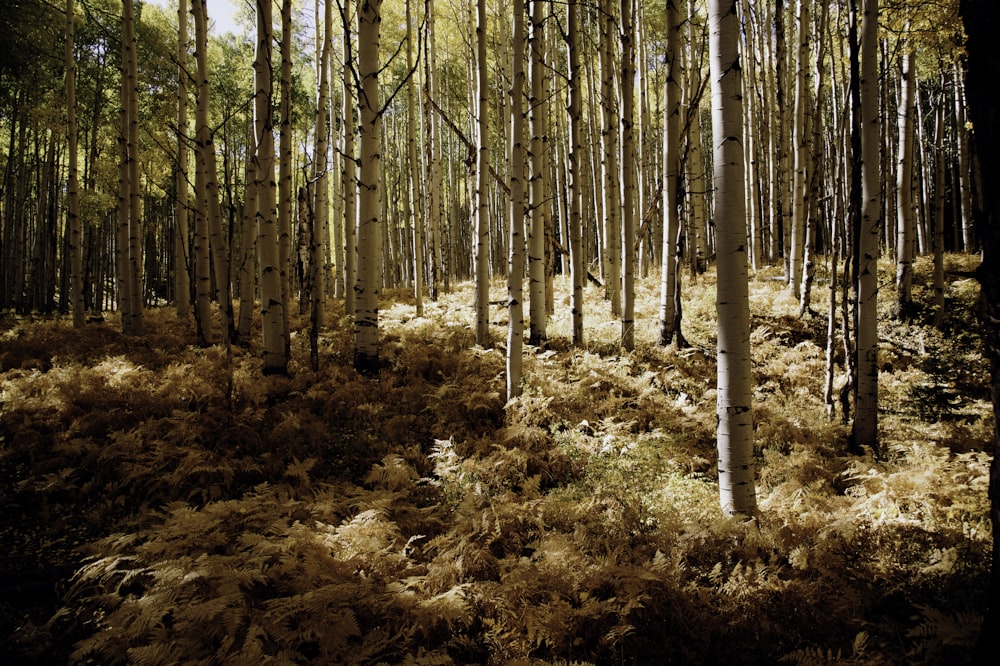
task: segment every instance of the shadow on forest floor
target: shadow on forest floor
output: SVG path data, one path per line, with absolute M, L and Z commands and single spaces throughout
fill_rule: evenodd
M 682 351 L 653 345 L 657 300 L 653 281 L 638 284 L 637 351 L 617 351 L 618 326 L 597 288 L 588 286 L 586 345 L 570 347 L 564 293 L 558 290 L 547 347 L 526 347 L 524 396 L 504 404 L 504 349 L 475 347 L 468 285 L 426 305 L 426 317 L 415 318 L 411 297 L 390 293 L 381 312 L 382 370 L 377 378 L 360 377 L 351 367 L 350 319 L 333 303 L 321 342 L 321 369 L 309 371 L 305 319 L 296 322 L 291 377 L 263 377 L 257 348 L 192 347 L 193 327 L 166 309 L 148 311 L 148 335 L 137 341 L 117 333 L 113 317 L 77 332 L 64 320 L 5 320 L 0 328 L 0 539 L 0 652 L 8 663 L 250 663 L 270 658 L 285 663 L 553 663 L 710 664 L 738 656 L 742 663 L 964 663 L 978 630 L 988 569 L 987 446 L 992 429 L 988 377 L 974 318 L 978 287 L 970 279 L 950 282 L 944 330 L 930 327 L 929 263 L 920 260 L 915 291 L 921 311 L 910 325 L 888 317 L 892 294 L 882 290 L 880 414 L 885 460 L 847 454 L 847 426 L 827 418 L 824 397 L 826 316 L 801 321 L 796 301 L 766 272 L 751 283 L 759 517 L 748 524 L 720 516 L 715 479 L 714 275 L 685 278 L 685 336 L 695 345 Z M 504 341 L 505 310 L 495 309 L 494 340 Z M 969 270 L 976 259 L 955 255 L 948 264 Z M 814 308 L 826 312 L 826 289 L 816 288 Z

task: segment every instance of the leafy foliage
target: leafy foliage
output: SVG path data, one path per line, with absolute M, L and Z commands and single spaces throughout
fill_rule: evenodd
M 5 550 L 0 571 L 22 579 L 30 571 L 57 571 L 58 595 L 35 607 L 17 601 L 14 583 L 0 597 L 3 649 L 29 661 L 114 664 L 233 663 L 716 663 L 739 654 L 743 663 L 963 663 L 979 624 L 990 547 L 986 492 L 990 429 L 986 371 L 970 316 L 976 294 L 960 281 L 951 286 L 950 344 L 923 323 L 880 322 L 884 356 L 882 433 L 890 453 L 886 460 L 848 455 L 845 426 L 826 420 L 821 402 L 825 325 L 795 317 L 797 305 L 780 284 L 764 279 L 753 282 L 755 409 L 761 514 L 749 524 L 720 516 L 715 478 L 712 276 L 706 275 L 687 291 L 690 350 L 660 348 L 640 336 L 635 353 L 619 353 L 613 327 L 597 320 L 586 348 L 571 348 L 558 335 L 569 323 L 557 315 L 547 347 L 528 350 L 525 394 L 503 405 L 503 350 L 474 347 L 464 289 L 425 306 L 427 318 L 416 318 L 404 293 L 382 312 L 384 368 L 379 378 L 362 378 L 351 369 L 348 334 L 338 325 L 323 334 L 319 373 L 293 361 L 291 377 L 261 377 L 256 349 L 191 348 L 191 327 L 166 311 L 150 311 L 148 339 L 125 340 L 108 323 L 77 333 L 60 320 L 4 323 L 0 381 L 0 482 L 3 486 Z M 638 315 L 655 320 L 655 289 L 644 282 Z M 293 358 L 307 359 L 307 335 L 296 335 Z M 947 384 L 947 400 L 922 388 Z M 608 306 L 594 299 L 586 311 L 603 314 Z M 327 321 L 343 318 L 335 305 Z

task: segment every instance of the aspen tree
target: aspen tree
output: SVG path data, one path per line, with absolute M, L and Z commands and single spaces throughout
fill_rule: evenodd
M 132 0 L 124 0 L 122 8 L 122 60 L 120 124 L 120 138 L 121 160 L 119 170 L 118 228 L 116 249 L 119 286 L 119 301 L 121 312 L 123 333 L 139 336 L 143 334 L 143 308 L 141 278 L 141 257 L 140 228 L 141 194 L 139 190 L 138 121 L 138 94 L 136 50 L 134 15 L 134 4 Z
M 412 259 L 415 306 L 415 316 L 423 317 L 423 291 L 425 259 L 424 254 L 424 234 L 426 215 L 417 213 L 421 206 L 420 173 L 417 149 L 417 120 L 415 83 L 411 74 L 415 72 L 413 41 L 414 34 L 412 0 L 406 0 L 406 15 L 407 71 L 411 73 L 410 79 L 407 84 L 407 156 L 409 164 L 409 192 L 408 205 L 412 230 L 413 255 Z
M 263 373 L 268 374 L 286 374 L 289 348 L 285 312 L 287 303 L 282 292 L 277 213 L 272 100 L 273 95 L 272 56 L 273 28 L 273 14 L 270 0 L 257 0 L 257 47 L 254 65 L 256 93 L 254 102 L 255 130 L 255 187 L 258 199 L 257 214 L 257 247 L 261 306 L 263 349 Z
M 546 338 L 547 311 L 546 306 L 546 230 L 550 221 L 550 195 L 548 185 L 549 173 L 547 135 L 548 92 L 546 88 L 547 70 L 545 63 L 545 20 L 543 0 L 531 0 L 531 31 L 529 41 L 529 48 L 531 55 L 531 84 L 530 105 L 531 145 L 530 147 L 531 171 L 530 187 L 531 191 L 530 226 L 528 237 L 529 299 L 529 318 L 530 322 L 529 341 L 532 345 L 540 345 Z
M 258 202 L 254 162 L 254 142 L 252 128 L 248 143 L 250 147 L 246 157 L 244 181 L 245 185 L 244 203 L 241 218 L 241 240 L 238 272 L 239 278 L 239 313 L 237 319 L 235 339 L 244 344 L 250 340 L 256 283 L 257 270 L 256 261 L 256 218 Z
M 324 20 L 321 28 L 317 20 L 317 31 L 322 30 L 323 35 L 320 56 L 319 89 L 317 97 L 314 187 L 314 214 L 312 218 L 309 259 L 310 281 L 312 289 L 310 294 L 312 335 L 316 336 L 323 325 L 323 308 L 326 292 L 326 261 L 327 233 L 329 226 L 329 150 L 331 126 L 330 99 L 330 71 L 332 59 L 333 0 L 324 0 Z
M 943 102 L 945 83 L 942 76 L 939 104 L 936 105 L 934 121 L 935 125 L 934 194 L 933 249 L 934 327 L 941 328 L 944 319 L 945 301 L 944 256 L 945 224 L 944 204 L 945 170 L 945 126 Z
M 380 148 L 382 123 L 378 85 L 381 18 L 380 14 L 381 0 L 359 0 L 358 13 L 358 95 L 360 115 L 360 142 L 359 207 L 357 275 L 355 283 L 354 366 L 362 374 L 375 374 L 379 366 L 378 331 L 378 296 L 380 288 L 379 269 L 381 254 L 380 236 L 382 216 L 380 201 L 382 180 Z
M 636 209 L 636 157 L 634 127 L 634 32 L 630 0 L 621 0 L 620 10 L 622 48 L 620 84 L 621 92 L 622 172 L 623 176 L 622 189 L 622 300 L 622 348 L 626 351 L 633 351 L 635 343 L 635 254 L 636 234 L 635 221 Z
M 912 183 L 914 122 L 915 54 L 911 47 L 906 46 L 901 59 L 899 102 L 897 111 L 898 141 L 896 195 L 897 217 L 896 264 L 896 286 L 897 290 L 896 317 L 901 320 L 910 320 L 913 307 L 912 291 L 915 232 Z
M 524 56 L 525 26 L 525 0 L 514 0 L 513 13 L 513 26 L 512 75 L 510 93 L 510 109 L 512 129 L 509 185 L 511 210 L 510 214 L 508 288 L 508 304 L 509 314 L 507 352 L 507 400 L 521 394 L 523 338 L 523 287 L 525 267 L 525 245 L 524 241 L 526 157 L 523 143 L 525 134 L 524 89 L 525 67 Z
M 877 265 L 882 209 L 880 204 L 879 163 L 880 142 L 877 26 L 878 20 L 878 0 L 862 0 L 863 6 L 860 41 L 860 99 L 862 203 L 860 226 L 856 231 L 856 247 L 858 266 L 856 271 L 857 369 L 857 382 L 855 388 L 855 416 L 852 429 L 852 443 L 855 448 L 870 447 L 877 455 L 881 454 L 877 435 L 878 415 Z
M 600 29 L 601 107 L 601 135 L 602 139 L 601 170 L 603 197 L 606 268 L 605 282 L 607 295 L 611 303 L 612 316 L 620 316 L 622 311 L 621 294 L 622 281 L 621 274 L 622 245 L 621 222 L 621 198 L 620 187 L 618 99 L 615 74 L 615 17 L 613 0 L 605 0 L 599 19 Z
M 700 106 L 703 81 L 702 56 L 692 56 L 692 66 L 689 78 L 688 143 L 687 193 L 690 200 L 690 223 L 693 231 L 690 251 L 693 271 L 699 274 L 706 271 L 708 256 L 706 221 L 706 205 L 707 185 Z M 688 0 L 688 21 L 689 33 L 688 40 L 692 47 L 703 40 L 704 24 L 696 19 L 697 15 L 694 0 Z M 698 48 L 699 54 L 703 54 L 704 48 Z
M 475 245 L 474 250 L 476 343 L 484 347 L 490 345 L 489 322 L 489 251 L 490 238 L 489 227 L 489 165 L 488 100 L 489 84 L 487 54 L 487 16 L 485 0 L 477 0 L 475 24 L 475 74 L 477 103 L 475 113 L 476 157 L 475 161 L 474 212 Z
M 189 74 L 187 70 L 188 34 L 188 0 L 179 0 L 178 11 L 178 43 L 176 55 L 178 66 L 177 105 L 177 147 L 175 173 L 175 195 L 174 216 L 175 220 L 174 241 L 174 298 L 178 317 L 187 317 L 190 310 L 190 296 L 191 290 L 189 266 L 189 244 L 188 211 L 190 204 L 188 177 L 188 84 Z
M 286 343 L 285 358 L 290 357 L 289 314 L 288 304 L 291 298 L 290 256 L 291 252 L 292 221 L 292 167 L 293 139 L 292 114 L 292 0 L 282 0 L 281 8 L 280 71 L 280 115 L 278 156 L 277 228 L 278 238 L 278 266 L 281 289 L 283 327 L 286 332 L 284 337 Z
M 580 29 L 578 0 L 569 0 L 567 9 L 568 15 L 567 43 L 569 66 L 569 136 L 568 159 L 569 175 L 567 229 L 569 242 L 571 294 L 571 335 L 573 344 L 582 345 L 583 340 L 585 265 L 583 256 L 582 227 L 583 147 L 581 139 L 582 133 L 582 71 L 580 63 L 579 42 Z
M 676 333 L 679 344 L 681 339 L 677 324 L 675 294 L 677 287 L 677 262 L 680 233 L 680 121 L 681 105 L 680 28 L 678 17 L 677 0 L 667 0 L 665 29 L 667 38 L 665 97 L 664 119 L 666 130 L 663 136 L 663 195 L 664 229 L 662 243 L 658 344 L 664 346 L 672 343 Z
M 192 0 L 192 15 L 194 20 L 195 36 L 194 44 L 196 61 L 195 157 L 193 261 L 195 307 L 194 312 L 198 345 L 209 345 L 212 341 L 211 312 L 211 263 L 209 251 L 208 208 L 205 161 L 207 148 L 200 129 L 208 113 L 207 101 L 201 88 L 201 81 L 207 78 L 207 42 L 208 36 L 206 6 L 205 0 Z
M 777 245 L 783 256 L 787 277 L 790 281 L 788 242 L 790 234 L 792 198 L 790 172 L 793 118 L 793 108 L 788 103 L 787 95 L 788 83 L 788 60 L 785 24 L 785 0 L 775 0 L 773 19 L 775 76 L 775 105 L 778 111 L 777 120 L 776 154 L 777 168 L 775 174 L 776 192 L 777 196 L 772 205 L 777 208 Z
M 808 0 L 798 0 L 798 47 L 796 60 L 794 113 L 792 132 L 793 173 L 791 195 L 791 227 L 788 266 L 788 282 L 791 293 L 797 295 L 801 294 L 806 227 L 806 212 L 808 204 L 807 178 L 810 170 L 809 142 L 810 136 L 809 124 L 811 119 L 809 73 L 811 21 Z
M 77 328 L 83 327 L 86 321 L 83 288 L 83 266 L 82 227 L 80 215 L 78 163 L 78 139 L 76 105 L 76 78 L 77 68 L 74 56 L 74 34 L 75 12 L 74 0 L 66 0 L 65 57 L 65 86 L 67 117 L 68 166 L 67 183 L 67 251 L 70 256 L 71 285 L 70 291 L 73 326 Z
M 427 129 L 425 145 L 426 218 L 428 227 L 427 241 L 429 274 L 428 279 L 428 293 L 431 300 L 438 300 L 441 264 L 442 183 L 439 120 L 433 108 L 436 98 L 436 66 L 434 0 L 425 0 L 425 45 L 423 62 L 424 66 L 424 111 L 425 125 Z
M 805 228 L 803 254 L 803 270 L 799 294 L 800 306 L 800 316 L 811 315 L 811 291 L 815 275 L 814 255 L 819 227 L 821 192 L 821 172 L 826 165 L 822 164 L 820 157 L 823 153 L 824 141 L 823 99 L 827 68 L 824 61 L 826 52 L 826 39 L 829 11 L 829 3 L 822 3 L 816 29 L 819 36 L 816 50 L 815 73 L 815 81 L 812 95 L 813 107 L 811 119 L 808 124 L 810 136 L 810 153 L 807 190 L 805 212 Z
M 718 441 L 720 502 L 724 512 L 731 515 L 753 516 L 756 512 L 753 452 L 752 386 L 748 273 L 747 260 L 744 165 L 742 142 L 742 73 L 739 58 L 736 0 L 709 0 L 712 103 L 713 119 L 715 191 L 717 230 L 718 268 L 717 307 L 718 320 L 717 437 Z
M 345 284 L 345 312 L 352 314 L 356 311 L 357 251 L 356 243 L 357 225 L 357 165 L 355 144 L 356 114 L 354 99 L 356 92 L 352 76 L 353 62 L 350 3 L 345 1 L 341 7 L 342 11 L 344 53 L 343 78 L 343 154 L 341 183 L 343 191 L 343 238 L 345 250 L 344 276 Z

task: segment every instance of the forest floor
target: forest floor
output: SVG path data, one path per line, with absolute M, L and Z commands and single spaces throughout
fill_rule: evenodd
M 814 290 L 817 316 L 804 318 L 774 269 L 752 279 L 751 304 L 759 516 L 750 523 L 721 516 L 716 482 L 714 273 L 684 278 L 686 350 L 655 346 L 657 287 L 652 279 L 638 284 L 636 352 L 619 351 L 619 327 L 598 287 L 587 287 L 586 344 L 569 345 L 568 296 L 560 280 L 546 346 L 526 348 L 524 396 L 504 404 L 505 309 L 493 308 L 495 347 L 475 346 L 468 284 L 428 304 L 420 319 L 406 293 L 383 293 L 380 375 L 369 379 L 352 370 L 350 322 L 339 304 L 331 304 L 317 372 L 308 369 L 307 317 L 296 317 L 290 377 L 262 376 L 257 332 L 252 348 L 195 347 L 193 324 L 166 308 L 149 310 L 144 338 L 124 338 L 114 317 L 75 331 L 67 320 L 5 317 L 0 325 L 0 656 L 4 664 L 335 664 L 458 664 L 967 663 L 984 607 L 991 544 L 986 491 L 992 418 L 987 364 L 980 352 L 974 281 L 950 275 L 943 326 L 934 329 L 929 260 L 920 260 L 914 290 L 919 312 L 911 324 L 892 320 L 892 275 L 880 275 L 880 434 L 885 456 L 849 454 L 847 425 L 827 417 L 824 390 L 828 277 L 821 267 Z M 949 255 L 948 269 L 972 270 L 977 257 Z

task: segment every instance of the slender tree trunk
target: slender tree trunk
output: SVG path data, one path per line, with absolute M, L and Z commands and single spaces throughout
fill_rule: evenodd
M 285 359 L 290 358 L 289 311 L 288 305 L 292 292 L 290 266 L 292 223 L 293 158 L 292 93 L 292 0 L 282 0 L 281 8 L 280 71 L 280 107 L 278 183 L 277 202 L 278 266 L 281 290 L 284 339 L 286 344 Z
M 275 175 L 275 154 L 273 124 L 273 67 L 272 63 L 273 21 L 272 4 L 270 0 L 257 0 L 257 46 L 255 64 L 256 95 L 254 100 L 256 145 L 255 160 L 255 187 L 258 201 L 257 214 L 257 245 L 262 324 L 263 354 L 263 374 L 287 374 L 289 339 L 285 313 L 287 305 L 281 286 L 281 270 Z
M 510 215 L 510 241 L 508 279 L 508 302 L 509 316 L 507 350 L 507 400 L 521 394 L 523 339 L 523 287 L 525 267 L 524 223 L 526 210 L 526 189 L 525 185 L 526 165 L 526 156 L 524 148 L 525 127 L 524 94 L 525 64 L 524 59 L 525 23 L 525 0 L 514 0 L 513 13 L 513 40 L 512 85 L 510 91 L 510 105 L 512 134 L 511 138 L 510 193 L 511 210 Z
M 476 235 L 474 261 L 475 269 L 475 288 L 476 342 L 485 347 L 490 345 L 489 322 L 489 246 L 490 242 L 489 225 L 489 172 L 488 99 L 489 87 L 487 53 L 487 16 L 485 0 L 477 0 L 475 26 L 475 72 L 477 104 L 475 113 L 476 121 L 475 129 L 477 150 L 475 168 L 475 217 L 474 226 Z
M 604 229 L 606 264 L 605 286 L 611 305 L 612 316 L 622 316 L 621 290 L 622 286 L 621 266 L 622 260 L 621 188 L 620 183 L 618 92 L 615 74 L 615 13 L 613 0 L 605 0 L 600 19 L 601 104 L 602 110 L 601 120 L 602 148 L 602 177 L 604 204 Z
M 441 278 L 441 229 L 443 217 L 440 134 L 440 121 L 432 108 L 436 101 L 436 56 L 435 41 L 434 0 L 425 0 L 425 26 L 426 34 L 424 54 L 424 114 L 427 133 L 425 146 L 426 186 L 426 217 L 428 228 L 428 290 L 430 299 L 436 301 L 439 295 L 439 286 Z
M 177 160 L 175 175 L 174 293 L 178 317 L 188 317 L 190 310 L 191 284 L 190 271 L 188 213 L 190 202 L 188 179 L 188 85 L 189 74 L 187 70 L 188 13 L 188 0 L 179 0 L 178 17 L 178 46 L 177 51 L 178 73 L 177 104 Z
M 792 213 L 788 269 L 788 280 L 791 292 L 796 295 L 801 294 L 806 228 L 806 212 L 808 208 L 807 174 L 811 169 L 811 160 L 809 152 L 810 135 L 809 126 L 812 114 L 807 110 L 811 107 L 810 103 L 809 70 L 811 23 L 809 7 L 809 0 L 798 0 L 798 45 L 795 85 L 794 121 L 792 145 L 794 166 L 792 184 L 791 203 Z
M 677 0 L 667 0 L 665 31 L 667 35 L 667 72 L 665 86 L 665 130 L 663 138 L 663 196 L 664 226 L 662 249 L 658 344 L 664 346 L 669 345 L 680 331 L 675 331 L 676 307 L 678 241 L 680 230 L 680 122 L 681 100 L 680 33 L 678 18 Z
M 409 165 L 409 190 L 408 205 L 410 212 L 410 222 L 412 226 L 412 242 L 413 252 L 412 259 L 415 314 L 418 318 L 423 316 L 423 293 L 425 258 L 424 253 L 424 242 L 426 219 L 421 201 L 420 185 L 421 181 L 417 147 L 417 127 L 416 86 L 412 75 L 407 85 L 407 154 Z M 415 73 L 413 37 L 414 38 L 412 0 L 406 0 L 407 50 L 407 71 Z
M 356 91 L 352 76 L 354 61 L 352 49 L 350 2 L 344 2 L 342 6 L 343 38 L 345 47 L 343 77 L 343 108 L 344 126 L 342 184 L 344 207 L 344 218 L 343 222 L 345 254 L 344 274 L 345 284 L 345 312 L 350 314 L 356 311 L 357 258 L 358 250 L 356 245 L 357 231 L 357 163 L 355 152 L 356 113 L 354 102 Z
M 878 438 L 878 344 L 877 321 L 877 265 L 881 224 L 881 213 L 879 175 L 879 134 L 878 42 L 877 38 L 878 0 L 862 0 L 864 9 L 861 26 L 860 53 L 862 209 L 855 250 L 858 258 L 856 301 L 857 382 L 856 386 L 855 415 L 852 431 L 852 443 L 855 448 L 870 447 L 877 455 L 881 455 Z
M 378 331 L 378 296 L 380 288 L 379 267 L 381 254 L 379 238 L 382 216 L 380 201 L 382 182 L 380 149 L 382 121 L 378 86 L 381 12 L 381 0 L 359 0 L 358 19 L 359 32 L 358 89 L 361 134 L 360 139 L 361 164 L 359 182 L 360 197 L 359 208 L 357 279 L 355 283 L 354 366 L 362 374 L 375 374 L 379 366 Z
M 318 340 L 318 333 L 323 325 L 323 312 L 326 294 L 326 264 L 327 232 L 329 228 L 329 150 L 331 129 L 330 96 L 329 80 L 332 60 L 333 0 L 324 0 L 323 40 L 320 57 L 319 92 L 317 102 L 317 114 L 315 164 L 314 216 L 311 220 L 312 232 L 310 250 L 311 291 L 310 295 L 312 336 Z
M 68 170 L 67 197 L 67 251 L 70 256 L 72 318 L 74 327 L 81 328 L 86 323 L 83 287 L 82 227 L 80 215 L 78 163 L 78 139 L 76 105 L 76 78 L 77 68 L 74 56 L 74 33 L 75 13 L 74 0 L 66 0 L 65 57 L 65 83 L 67 112 Z
M 622 48 L 620 85 L 622 102 L 621 113 L 622 153 L 622 281 L 622 348 L 626 351 L 632 351 L 635 346 L 635 288 L 637 187 L 636 182 L 636 155 L 634 129 L 634 71 L 635 67 L 634 44 L 634 30 L 630 0 L 621 0 L 620 11 Z
M 540 345 L 546 338 L 547 311 L 546 306 L 546 229 L 550 222 L 550 194 L 548 186 L 548 154 L 547 115 L 548 111 L 545 58 L 545 17 L 543 10 L 546 5 L 542 0 L 531 0 L 531 33 L 529 41 L 531 64 L 530 122 L 531 128 L 531 182 L 530 228 L 528 242 L 529 298 L 529 342 L 533 345 Z
M 944 227 L 945 213 L 944 208 L 945 198 L 944 194 L 945 180 L 945 136 L 943 104 L 938 104 L 935 113 L 935 139 L 936 153 L 934 163 L 934 200 L 933 259 L 934 327 L 941 328 L 944 320 L 945 298 L 944 259 L 944 246 L 945 234 Z M 941 95 L 943 102 L 943 91 Z
M 719 331 L 718 344 L 717 437 L 718 441 L 720 501 L 723 511 L 731 515 L 753 516 L 757 511 L 754 481 L 751 352 L 746 230 L 744 164 L 742 140 L 742 91 L 738 41 L 739 28 L 735 0 L 710 0 L 709 5 L 713 127 L 713 136 L 725 138 L 716 141 L 714 154 L 718 260 L 717 310 Z
M 902 57 L 900 84 L 900 96 L 897 117 L 899 136 L 898 145 L 896 195 L 897 205 L 896 274 L 897 304 L 896 318 L 907 322 L 912 315 L 913 303 L 912 292 L 915 231 L 912 195 L 912 180 L 914 121 L 915 55 L 914 51 L 907 47 Z
M 584 307 L 585 263 L 583 255 L 582 230 L 583 165 L 582 126 L 583 121 L 582 98 L 583 72 L 580 64 L 579 41 L 580 29 L 578 0 L 568 0 L 568 20 L 567 41 L 569 65 L 569 149 L 568 154 L 569 176 L 569 195 L 567 225 L 570 257 L 571 307 L 571 335 L 573 344 L 582 346 L 584 338 Z
M 236 340 L 245 345 L 250 340 L 256 285 L 257 268 L 255 259 L 256 255 L 256 218 L 258 207 L 258 201 L 255 177 L 253 133 L 251 131 L 248 143 L 250 147 L 246 159 L 244 181 L 246 185 L 243 210 L 241 217 L 241 235 L 240 258 L 238 271 L 239 277 L 239 311 L 236 329 Z

